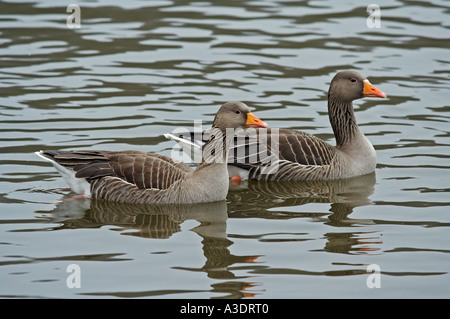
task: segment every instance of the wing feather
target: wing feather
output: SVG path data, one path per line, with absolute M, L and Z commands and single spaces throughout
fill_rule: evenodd
M 117 177 L 128 183 L 135 184 L 139 189 L 150 188 L 166 189 L 176 181 L 181 179 L 193 170 L 185 164 L 176 162 L 172 159 L 166 156 L 152 153 L 133 151 L 107 152 L 109 151 L 44 151 L 42 155 L 59 164 L 76 172 L 75 176 L 78 178 L 84 178 L 89 182 L 99 178 L 108 176 L 113 177 Z

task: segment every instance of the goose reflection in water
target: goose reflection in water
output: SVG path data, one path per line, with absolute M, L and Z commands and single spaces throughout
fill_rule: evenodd
M 369 197 L 373 194 L 376 181 L 375 173 L 352 178 L 326 181 L 268 182 L 249 181 L 238 186 L 233 186 L 228 195 L 229 202 L 228 207 L 229 218 L 256 218 L 279 219 L 302 218 L 312 218 L 316 221 L 321 221 L 325 224 L 336 227 L 345 227 L 371 225 L 375 222 L 370 219 L 354 219 L 349 217 L 355 208 L 373 204 Z M 381 244 L 380 235 L 372 232 L 361 232 L 356 231 L 347 233 L 335 232 L 323 234 L 327 241 L 324 250 L 332 252 L 347 253 L 353 252 L 364 253 L 376 251 L 380 249 L 377 245 Z M 318 212 L 302 211 L 297 207 L 313 203 L 330 203 L 330 212 Z M 367 245 L 364 247 L 353 247 L 357 245 Z M 295 206 L 295 211 L 291 210 Z
M 209 278 L 225 280 L 212 285 L 212 291 L 230 293 L 227 297 L 238 298 L 255 296 L 255 293 L 245 291 L 257 284 L 247 281 L 244 276 L 239 278 L 228 268 L 234 264 L 256 264 L 259 255 L 238 256 L 231 254 L 228 247 L 234 243 L 227 238 L 226 222 L 228 217 L 226 201 L 196 204 L 178 205 L 165 205 L 129 204 L 99 200 L 68 197 L 60 201 L 52 212 L 51 217 L 52 221 L 63 224 L 53 229 L 98 228 L 107 225 L 120 226 L 121 234 L 154 239 L 168 239 L 174 234 L 181 231 L 181 225 L 188 220 L 195 220 L 200 224 L 190 230 L 202 237 L 202 245 L 203 253 L 206 258 L 204 265 L 200 268 L 190 268 L 182 266 L 176 266 L 171 268 L 189 271 L 206 272 Z M 236 279 L 244 279 L 237 282 Z
M 227 201 L 200 204 L 178 205 L 161 205 L 127 204 L 82 198 L 69 200 L 62 199 L 49 215 L 52 222 L 57 222 L 62 225 L 53 229 L 98 228 L 107 225 L 120 226 L 121 234 L 156 239 L 168 239 L 174 234 L 181 231 L 181 225 L 188 220 L 195 220 L 200 224 L 190 230 L 202 237 L 202 249 L 206 260 L 202 268 L 191 268 L 183 266 L 171 267 L 182 270 L 207 273 L 208 277 L 221 280 L 211 285 L 213 292 L 229 293 L 228 298 L 251 297 L 257 295 L 258 284 L 247 280 L 247 276 L 238 277 L 233 272 L 232 265 L 245 263 L 248 272 L 258 273 L 261 269 L 269 267 L 260 261 L 261 254 L 238 256 L 232 254 L 229 249 L 234 242 L 227 232 L 227 218 L 248 218 L 251 224 L 251 218 L 277 219 L 310 218 L 336 228 L 369 225 L 375 223 L 368 219 L 353 219 L 349 217 L 354 208 L 372 204 L 369 198 L 373 193 L 376 180 L 375 173 L 350 179 L 319 182 L 248 182 L 230 190 Z M 376 233 L 360 231 L 344 232 L 337 232 L 322 233 L 321 238 L 326 238 L 327 242 L 321 250 L 336 253 L 367 253 L 379 250 L 378 245 L 382 242 Z M 311 203 L 330 203 L 330 212 L 301 212 L 301 207 Z M 247 234 L 239 234 L 238 238 L 245 238 Z M 295 211 L 289 210 L 295 206 Z

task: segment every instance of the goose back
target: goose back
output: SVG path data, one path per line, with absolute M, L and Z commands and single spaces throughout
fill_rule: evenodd
M 177 162 L 167 156 L 137 151 L 41 151 L 36 154 L 51 162 L 63 176 L 74 191 L 99 199 L 121 202 L 136 203 L 179 204 L 210 202 L 224 200 L 228 192 L 228 182 L 227 159 L 229 148 L 227 140 L 233 138 L 228 129 L 243 129 L 247 125 L 253 125 L 263 127 L 267 125 L 251 113 L 247 105 L 241 102 L 226 102 L 218 111 L 214 120 L 211 137 L 207 143 L 207 151 L 201 164 L 194 170 L 185 164 Z
M 167 188 L 175 182 L 179 180 L 192 171 L 186 164 L 179 163 L 168 157 L 159 154 L 136 151 L 122 151 L 118 152 L 108 151 L 44 151 L 43 155 L 61 165 L 74 171 L 76 178 L 84 178 L 89 182 L 106 176 L 118 178 L 126 182 L 134 184 L 140 189 L 150 188 L 163 189 Z

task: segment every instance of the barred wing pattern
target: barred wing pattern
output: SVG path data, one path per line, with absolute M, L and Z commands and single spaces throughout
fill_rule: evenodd
M 297 180 L 322 179 L 333 178 L 335 174 L 339 174 L 339 170 L 336 167 L 332 168 L 336 163 L 336 148 L 315 136 L 305 132 L 286 129 L 263 129 L 247 128 L 246 130 L 238 132 L 234 138 L 234 143 L 230 151 L 227 164 L 248 170 L 249 172 L 248 178 L 252 180 Z M 202 135 L 186 132 L 179 138 L 182 138 L 199 143 L 198 136 L 204 141 L 209 137 L 209 133 L 206 129 Z
M 75 177 L 80 178 L 84 178 L 89 182 L 106 176 L 119 178 L 123 181 L 136 185 L 137 188 L 142 189 L 154 188 L 157 189 L 166 189 L 189 173 L 193 170 L 184 164 L 176 162 L 168 157 L 156 154 L 137 151 L 122 151 L 118 152 L 108 151 L 44 151 L 43 155 L 53 160 L 59 164 L 76 172 Z
M 257 140 L 259 157 L 257 161 L 252 161 L 250 157 L 246 157 L 245 161 L 235 156 L 233 165 L 249 170 L 249 179 L 254 180 L 304 180 L 315 179 L 319 176 L 329 178 L 332 171 L 331 169 L 336 153 L 336 149 L 332 146 L 318 138 L 310 134 L 304 132 L 285 129 L 269 129 L 262 135 L 263 130 L 258 130 L 259 134 Z

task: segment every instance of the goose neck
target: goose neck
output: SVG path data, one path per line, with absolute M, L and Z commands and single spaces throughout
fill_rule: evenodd
M 329 119 L 335 136 L 336 142 L 336 146 L 342 146 L 348 144 L 350 144 L 355 137 L 359 129 L 355 118 L 353 106 L 351 101 L 347 102 L 339 99 L 332 95 L 329 95 L 328 103 L 328 107 Z
M 211 129 L 211 134 L 210 138 L 205 145 L 204 150 L 203 148 L 202 162 L 199 166 L 199 168 L 215 164 L 221 164 L 225 166 L 227 165 L 227 161 L 231 146 L 232 139 L 234 135 L 229 132 L 215 128 Z

